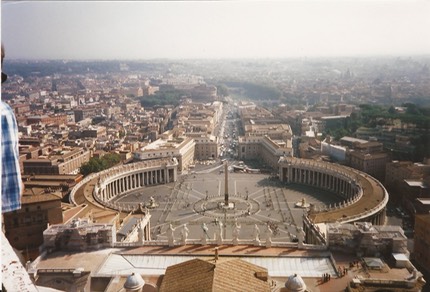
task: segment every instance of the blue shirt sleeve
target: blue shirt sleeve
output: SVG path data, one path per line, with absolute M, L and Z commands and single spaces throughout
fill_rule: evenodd
M 1 156 L 2 164 L 1 173 L 2 177 L 1 188 L 2 204 L 1 208 L 3 213 L 19 209 L 21 208 L 21 199 L 22 183 L 19 163 L 18 130 L 17 123 L 13 111 L 7 104 L 0 100 L 1 118 L 1 148 L 2 158 Z

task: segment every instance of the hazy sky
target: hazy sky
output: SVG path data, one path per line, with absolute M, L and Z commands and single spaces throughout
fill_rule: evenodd
M 413 0 L 333 1 L 323 0 L 315 1 L 304 0 L 300 1 L 214 1 L 206 2 L 188 1 L 129 2 L 121 1 L 95 2 L 41 1 L 1 1 L 1 37 L 6 49 L 6 58 L 45 59 L 142 59 L 165 58 L 259 58 L 374 55 L 405 55 L 430 54 L 430 0 Z

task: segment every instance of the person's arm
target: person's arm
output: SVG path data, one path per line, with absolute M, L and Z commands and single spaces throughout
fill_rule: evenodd
M 23 190 L 23 185 L 21 177 L 19 161 L 19 150 L 18 129 L 15 117 L 11 108 L 1 100 L 1 137 L 2 167 L 1 171 L 2 177 L 2 212 L 6 212 L 16 210 L 21 208 L 21 197 Z

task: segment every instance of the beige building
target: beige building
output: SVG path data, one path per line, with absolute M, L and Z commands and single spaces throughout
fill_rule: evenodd
M 193 138 L 195 143 L 195 159 L 198 160 L 206 160 L 215 159 L 219 156 L 219 152 L 218 137 L 217 137 L 213 135 L 209 135 L 195 134 L 190 133 L 186 135 Z
M 383 144 L 379 142 L 371 141 L 367 141 L 359 139 L 348 137 L 343 137 L 340 141 L 342 145 L 348 146 L 351 150 L 346 152 L 346 156 L 345 160 L 347 165 L 364 172 L 374 177 L 383 182 L 385 178 L 385 172 L 386 164 L 391 161 L 391 157 L 388 153 L 383 151 Z
M 177 118 L 175 122 L 177 127 L 182 129 L 184 133 L 191 133 L 212 134 L 221 116 L 222 112 L 222 103 L 214 102 L 210 104 L 198 103 L 184 103 L 179 106 L 177 110 Z
M 280 157 L 292 157 L 293 153 L 292 143 L 291 139 L 286 140 L 276 140 L 272 139 L 267 136 L 248 136 L 244 137 L 239 137 L 238 148 L 238 155 L 239 159 L 246 160 L 261 159 L 271 167 L 274 168 L 278 168 L 278 162 Z
M 292 133 L 291 127 L 287 124 L 258 124 L 254 121 L 250 121 L 252 122 L 244 127 L 246 135 L 255 136 L 267 136 L 273 139 L 281 140 L 282 139 L 291 139 Z
M 167 132 L 162 135 L 162 137 L 140 149 L 139 151 L 134 152 L 134 159 L 140 161 L 150 160 L 162 158 L 166 158 L 175 157 L 178 161 L 178 170 L 180 171 L 186 169 L 188 169 L 189 165 L 193 164 L 194 159 L 195 143 L 193 138 L 186 137 L 182 137 L 174 138 L 171 132 Z
M 349 165 L 354 168 L 359 170 L 365 172 L 381 181 L 383 181 L 385 177 L 385 168 L 386 164 L 390 161 L 389 155 L 383 152 L 377 153 L 366 153 L 357 151 L 353 151 L 347 154 L 347 161 L 349 161 Z
M 90 158 L 90 151 L 80 148 L 74 148 L 68 149 L 62 148 L 64 149 L 55 150 L 47 155 L 40 156 L 36 159 L 30 159 L 23 161 L 24 174 L 52 174 L 56 175 L 61 174 L 75 174 L 79 172 L 79 169 L 83 163 L 88 162 Z

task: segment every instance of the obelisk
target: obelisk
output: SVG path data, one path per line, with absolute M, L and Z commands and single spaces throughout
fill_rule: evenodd
M 225 181 L 225 205 L 223 206 L 228 207 L 229 205 L 228 188 L 228 168 L 227 161 L 225 161 L 224 164 Z

